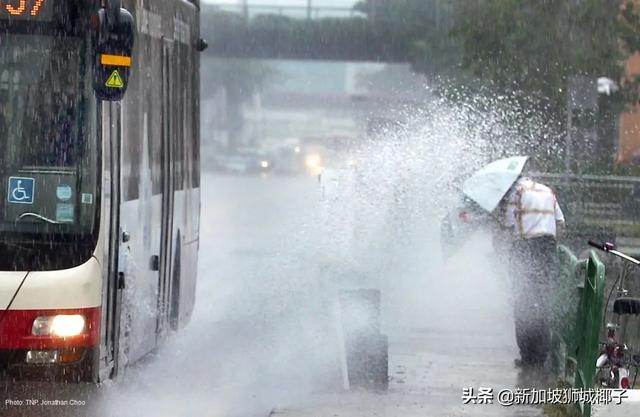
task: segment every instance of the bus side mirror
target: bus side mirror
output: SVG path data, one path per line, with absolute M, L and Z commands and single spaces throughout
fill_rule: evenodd
M 108 101 L 114 101 L 121 100 L 126 92 L 132 60 L 131 58 L 134 40 L 134 21 L 132 15 L 125 9 L 120 7 L 120 0 L 109 0 L 107 8 L 101 8 L 96 15 L 93 22 L 94 45 L 93 82 L 95 94 L 98 99 Z

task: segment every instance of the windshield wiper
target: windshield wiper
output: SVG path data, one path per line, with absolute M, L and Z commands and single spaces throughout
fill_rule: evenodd
M 27 217 L 32 217 L 45 222 L 52 224 L 60 224 L 63 222 L 56 221 L 47 217 L 41 215 L 36 213 L 29 212 L 25 212 L 20 215 L 15 221 L 19 221 Z

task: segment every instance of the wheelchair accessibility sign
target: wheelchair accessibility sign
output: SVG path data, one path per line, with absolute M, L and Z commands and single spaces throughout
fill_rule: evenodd
M 8 203 L 27 204 L 33 204 L 34 196 L 34 178 L 22 177 L 9 177 L 8 184 Z

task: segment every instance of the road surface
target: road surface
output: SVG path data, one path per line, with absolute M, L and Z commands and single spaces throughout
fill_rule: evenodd
M 539 407 L 512 408 L 495 405 L 463 405 L 462 388 L 510 388 L 543 384 L 537 376 L 523 375 L 513 366 L 516 351 L 506 283 L 500 274 L 494 272 L 485 236 L 478 236 L 446 264 L 440 259 L 437 218 L 429 211 L 403 220 L 407 231 L 401 237 L 369 234 L 357 257 L 339 255 L 332 234 L 317 214 L 320 209 L 315 178 L 302 176 L 283 177 L 229 176 L 205 173 L 202 180 L 202 221 L 197 305 L 190 327 L 165 344 L 153 357 L 128 371 L 125 380 L 97 388 L 71 386 L 52 392 L 49 387 L 33 384 L 23 387 L 5 387 L 5 396 L 13 398 L 20 392 L 42 399 L 80 399 L 86 403 L 72 407 L 7 407 L 7 414 L 48 416 L 189 417 L 253 416 L 367 415 L 427 416 L 540 415 Z M 332 308 L 337 288 L 376 287 L 382 291 L 382 330 L 390 337 L 389 393 L 343 392 L 340 350 Z

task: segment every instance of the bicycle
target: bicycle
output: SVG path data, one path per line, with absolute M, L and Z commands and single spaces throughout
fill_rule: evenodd
M 619 322 L 622 315 L 640 315 L 640 298 L 629 297 L 628 292 L 624 287 L 625 279 L 628 273 L 629 264 L 640 266 L 640 261 L 616 249 L 615 245 L 609 242 L 601 243 L 589 241 L 588 245 L 618 257 L 629 263 L 624 263 L 623 267 L 607 298 L 604 311 L 606 312 L 614 290 L 618 290 L 613 305 L 613 311 L 617 318 L 616 323 L 606 323 L 607 340 L 600 343 L 602 350 L 596 361 L 596 366 L 599 375 L 598 380 L 603 387 L 628 389 L 635 386 L 640 366 L 640 354 L 629 354 L 629 347 L 624 343 L 620 343 L 616 335 L 616 331 L 620 326 Z M 630 375 L 629 368 L 635 368 L 633 383 L 630 382 Z

